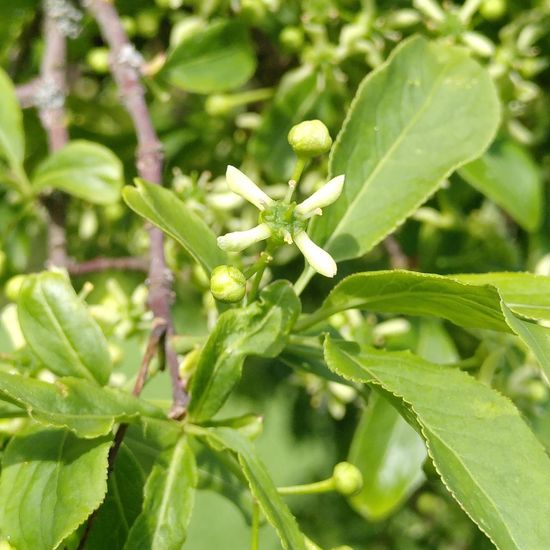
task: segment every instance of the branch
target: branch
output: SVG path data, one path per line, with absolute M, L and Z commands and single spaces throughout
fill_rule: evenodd
M 162 147 L 155 130 L 145 99 L 145 90 L 140 77 L 140 71 L 143 59 L 128 39 L 115 6 L 107 0 L 86 0 L 85 4 L 97 22 L 101 35 L 110 48 L 111 71 L 124 104 L 132 120 L 136 133 L 138 145 L 137 150 L 137 169 L 140 177 L 161 186 L 163 161 Z M 150 240 L 149 295 L 148 304 L 154 315 L 165 327 L 165 335 L 170 336 L 173 332 L 173 328 L 170 308 L 172 296 L 172 275 L 166 265 L 164 250 L 164 236 L 161 230 L 152 226 L 149 230 Z M 162 338 L 163 345 L 172 380 L 173 394 L 172 416 L 181 416 L 185 411 L 187 396 L 179 377 L 177 357 L 168 344 L 170 338 Z
M 24 84 L 16 85 L 16 95 L 18 100 L 20 104 L 23 109 L 32 107 L 36 105 L 36 96 L 37 92 L 40 88 L 41 82 L 40 78 L 35 78 L 30 81 Z
M 112 270 L 147 272 L 149 267 L 149 262 L 146 258 L 136 257 L 123 257 L 117 258 L 99 257 L 88 261 L 80 262 L 69 261 L 67 268 L 70 275 L 76 276 Z
M 60 149 L 67 143 L 69 138 L 66 123 L 65 104 L 66 78 L 65 74 L 66 52 L 66 39 L 58 21 L 54 18 L 50 2 L 44 0 L 44 51 L 41 65 L 39 86 L 35 87 L 33 96 L 39 111 L 39 116 L 43 127 L 47 134 L 49 151 L 54 152 Z M 65 223 L 67 196 L 56 193 L 43 200 L 49 216 L 49 243 L 48 264 L 63 266 L 67 263 Z

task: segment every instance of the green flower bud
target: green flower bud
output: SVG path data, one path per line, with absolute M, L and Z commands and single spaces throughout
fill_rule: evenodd
M 20 290 L 23 283 L 25 279 L 25 275 L 16 275 L 8 280 L 4 288 L 4 292 L 6 296 L 10 301 L 15 302 L 17 301 Z
M 97 73 L 103 74 L 109 72 L 109 52 L 108 48 L 102 47 L 98 47 L 96 48 L 92 48 L 87 54 L 86 59 L 89 66 Z
M 506 13 L 507 9 L 506 0 L 486 0 L 481 4 L 480 11 L 481 15 L 486 19 L 491 21 L 496 20 L 500 18 Z
M 345 496 L 352 496 L 358 493 L 362 489 L 363 483 L 363 478 L 361 473 L 357 467 L 348 462 L 341 462 L 335 466 L 333 473 L 333 478 L 336 491 Z
M 210 281 L 210 289 L 213 296 L 221 302 L 232 303 L 240 301 L 244 297 L 246 289 L 246 279 L 243 273 L 235 267 L 226 265 L 222 265 L 215 268 L 212 273 Z
M 287 51 L 291 52 L 295 52 L 300 50 L 303 45 L 304 41 L 304 34 L 303 30 L 299 27 L 293 26 L 289 26 L 284 28 L 281 32 L 279 36 L 279 40 L 281 44 Z
M 296 154 L 300 157 L 311 157 L 320 155 L 329 151 L 332 145 L 332 141 L 327 128 L 320 120 L 313 120 L 309 121 L 305 121 L 292 127 L 288 135 L 288 141 Z

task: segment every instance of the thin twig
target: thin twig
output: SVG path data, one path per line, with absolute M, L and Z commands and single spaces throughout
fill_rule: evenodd
M 52 15 L 47 1 L 44 1 L 44 51 L 41 65 L 39 90 L 35 90 L 35 99 L 40 95 L 38 103 L 39 115 L 42 124 L 47 134 L 49 148 L 50 152 L 58 151 L 67 143 L 69 138 L 66 123 L 66 115 L 64 106 L 66 85 L 65 69 L 66 57 L 66 39 L 58 23 Z M 48 263 L 61 266 L 65 265 L 67 260 L 65 222 L 67 197 L 59 193 L 55 193 L 43 200 L 49 216 L 48 238 L 49 242 Z
M 110 46 L 110 55 L 111 71 L 116 82 L 123 102 L 132 120 L 136 133 L 138 145 L 137 152 L 137 169 L 140 177 L 156 184 L 161 185 L 163 157 L 161 145 L 153 125 L 145 99 L 145 90 L 140 77 L 140 71 L 143 60 L 128 38 L 116 9 L 112 3 L 106 0 L 86 0 L 85 4 L 97 22 L 104 41 Z M 164 323 L 167 337 L 173 333 L 173 328 L 170 308 L 172 296 L 172 275 L 166 265 L 164 250 L 164 235 L 157 227 L 149 227 L 150 243 L 149 294 L 148 304 L 155 317 Z M 169 345 L 169 338 L 162 338 L 165 353 L 172 380 L 173 394 L 173 405 L 172 416 L 176 413 L 183 414 L 187 403 L 187 395 L 179 378 L 177 357 Z
M 390 262 L 392 269 L 407 269 L 410 267 L 410 263 L 409 259 L 406 255 L 402 250 L 400 245 L 394 236 L 389 236 L 382 242 L 389 256 Z
M 36 94 L 40 87 L 41 82 L 41 78 L 35 78 L 30 81 L 26 83 L 16 86 L 16 95 L 19 102 L 22 108 L 28 108 L 36 106 Z
M 148 259 L 140 257 L 120 257 L 116 258 L 104 257 L 98 257 L 93 259 L 82 262 L 69 261 L 67 267 L 69 274 L 76 276 L 112 270 L 148 272 L 149 267 L 149 263 Z

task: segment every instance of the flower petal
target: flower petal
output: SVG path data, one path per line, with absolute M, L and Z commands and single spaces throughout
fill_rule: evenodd
M 296 213 L 304 217 L 309 217 L 314 214 L 315 214 L 317 209 L 322 208 L 336 201 L 340 195 L 342 191 L 345 179 L 345 175 L 341 175 L 335 177 L 306 199 L 296 207 Z
M 313 242 L 304 230 L 294 235 L 294 241 L 313 269 L 324 276 L 333 278 L 337 271 L 337 266 L 331 255 Z
M 239 231 L 226 234 L 217 238 L 217 245 L 223 250 L 233 252 L 239 252 L 251 245 L 257 242 L 267 239 L 271 234 L 271 229 L 265 224 L 261 224 L 251 229 L 244 231 Z
M 233 166 L 229 165 L 226 172 L 226 178 L 228 186 L 233 192 L 238 194 L 257 207 L 260 211 L 264 210 L 266 206 L 270 205 L 273 201 L 270 197 L 263 192 L 255 183 L 242 172 Z

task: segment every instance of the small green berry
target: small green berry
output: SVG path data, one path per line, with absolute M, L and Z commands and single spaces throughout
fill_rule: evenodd
M 231 303 L 237 302 L 243 299 L 246 289 L 246 279 L 243 273 L 238 269 L 232 266 L 222 265 L 215 268 L 212 273 L 210 281 L 210 289 L 213 296 L 218 300 L 222 302 Z
M 363 478 L 361 473 L 357 467 L 348 462 L 341 462 L 335 466 L 333 473 L 333 478 L 335 485 L 335 489 L 344 496 L 353 496 L 361 491 L 363 484 Z
M 506 13 L 507 9 L 506 0 L 485 0 L 480 7 L 480 12 L 482 16 L 486 19 L 491 21 L 496 20 L 500 18 Z
M 312 120 L 300 123 L 292 127 L 288 135 L 288 141 L 296 154 L 300 157 L 311 157 L 320 155 L 329 151 L 332 145 L 332 141 L 327 128 L 320 120 Z

